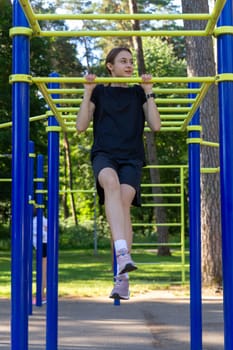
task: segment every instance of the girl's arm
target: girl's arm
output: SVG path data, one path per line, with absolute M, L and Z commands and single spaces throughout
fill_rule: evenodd
M 147 123 L 152 131 L 159 131 L 161 126 L 161 124 L 160 115 L 156 104 L 154 100 L 154 99 L 153 95 L 152 97 L 147 97 L 147 101 L 144 103 L 143 108 Z M 141 83 L 141 85 L 146 95 L 147 96 L 152 94 L 153 93 L 152 89 L 153 85 L 150 81 L 151 79 L 151 75 L 147 74 L 143 74 L 142 77 L 143 83 Z
M 87 82 L 84 86 L 84 94 L 82 103 L 81 103 L 76 122 L 76 128 L 79 133 L 85 131 L 88 127 L 92 119 L 95 108 L 95 104 L 90 101 L 92 94 L 94 88 L 95 88 L 96 84 L 94 84 L 94 81 L 96 77 L 94 74 L 89 74 L 85 77 L 87 81 Z

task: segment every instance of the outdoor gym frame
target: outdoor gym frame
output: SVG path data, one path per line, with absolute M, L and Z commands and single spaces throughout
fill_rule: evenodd
M 58 297 L 58 216 L 59 181 L 59 133 L 62 129 L 69 131 L 70 126 L 62 113 L 68 109 L 58 107 L 60 96 L 55 94 L 66 93 L 59 86 L 60 82 L 80 83 L 84 82 L 84 78 L 61 78 L 54 74 L 50 78 L 32 77 L 30 73 L 30 37 L 37 36 L 119 36 L 160 36 L 165 35 L 176 36 L 180 35 L 189 36 L 217 36 L 218 52 L 218 73 L 216 77 L 180 78 L 153 78 L 153 82 L 158 83 L 166 81 L 182 83 L 201 84 L 190 87 L 186 93 L 192 93 L 191 108 L 181 108 L 179 117 L 175 124 L 171 122 L 168 126 L 164 121 L 169 120 L 169 110 L 160 107 L 162 119 L 162 132 L 167 127 L 171 130 L 189 131 L 189 162 L 190 230 L 190 287 L 191 335 L 190 350 L 202 350 L 202 332 L 201 269 L 200 196 L 200 141 L 200 136 L 198 114 L 197 110 L 211 84 L 218 83 L 219 93 L 220 137 L 220 160 L 222 243 L 224 315 L 224 330 L 225 350 L 233 350 L 233 271 L 232 267 L 233 233 L 233 97 L 233 0 L 217 0 L 211 14 L 149 15 L 72 15 L 35 15 L 28 0 L 13 0 L 13 27 L 10 33 L 13 39 L 13 70 L 10 78 L 13 88 L 13 99 L 12 174 L 12 305 L 11 328 L 11 350 L 28 350 L 28 237 L 27 237 L 29 194 L 28 182 L 29 126 L 30 117 L 29 104 L 29 87 L 31 83 L 37 84 L 51 110 L 48 115 L 48 255 L 46 350 L 57 349 Z M 101 17 L 109 20 L 126 19 L 145 19 L 149 17 L 154 20 L 169 19 L 187 19 L 191 20 L 200 19 L 207 20 L 206 29 L 198 31 L 156 31 L 98 32 L 84 31 L 54 32 L 42 31 L 39 24 L 39 20 L 66 19 L 82 19 L 87 18 L 95 20 Z M 97 78 L 97 82 L 110 82 L 111 78 Z M 69 108 L 71 120 L 73 120 L 72 112 L 77 111 L 77 106 Z M 140 78 L 131 78 L 128 82 L 140 82 Z M 181 118 L 181 124 L 176 125 Z M 162 88 L 159 93 L 164 93 Z

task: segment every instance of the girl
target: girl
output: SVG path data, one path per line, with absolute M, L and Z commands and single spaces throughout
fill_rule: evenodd
M 106 215 L 110 228 L 117 258 L 117 274 L 114 287 L 110 295 L 111 298 L 124 299 L 129 299 L 129 289 L 128 272 L 138 269 L 130 256 L 133 234 L 130 216 L 130 210 L 131 204 L 140 206 L 140 190 L 141 170 L 145 162 L 145 157 L 143 139 L 143 134 L 145 119 L 152 131 L 160 131 L 160 116 L 154 100 L 154 95 L 152 91 L 151 75 L 146 74 L 142 75 L 142 84 L 131 86 L 124 83 L 112 83 L 108 85 L 95 84 L 96 75 L 88 74 L 84 86 L 84 94 L 78 115 L 76 125 L 78 133 L 86 130 L 93 118 L 93 126 L 94 140 L 91 153 L 91 160 L 97 186 L 97 190 L 101 204 L 105 204 Z M 133 73 L 133 60 L 131 51 L 124 47 L 118 47 L 111 50 L 106 58 L 106 68 L 112 77 L 131 77 Z

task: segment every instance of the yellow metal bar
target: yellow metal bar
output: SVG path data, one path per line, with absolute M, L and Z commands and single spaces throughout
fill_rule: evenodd
M 218 168 L 201 168 L 201 173 L 219 173 L 220 171 L 220 167 L 216 167 Z
M 153 223 L 134 223 L 131 225 L 136 226 L 160 226 L 160 227 L 167 226 L 174 226 L 172 227 L 180 226 L 180 224 L 178 223 L 155 223 L 157 224 Z
M 222 27 L 217 27 L 214 31 L 214 36 L 216 37 L 220 35 L 227 34 L 233 34 L 233 26 L 220 26 Z
M 161 116 L 160 114 L 161 120 L 185 120 L 186 116 L 186 114 L 174 114 L 170 115 L 172 114 L 166 115 L 167 114 L 162 114 Z M 174 110 L 176 111 L 175 107 Z
M 175 110 L 177 114 L 177 112 L 189 112 L 191 109 L 191 107 L 175 107 L 177 108 L 171 107 L 162 107 L 158 106 L 159 113 L 160 112 L 168 112 L 173 113 Z
M 174 164 L 176 165 L 148 165 L 143 168 L 146 169 L 155 169 L 153 168 L 160 169 L 160 168 L 167 169 L 175 169 L 186 168 L 188 167 L 186 163 L 186 165 L 180 165 Z
M 188 125 L 187 127 L 187 131 L 200 131 L 201 132 L 203 128 L 202 127 L 201 125 Z
M 18 82 L 25 82 L 31 84 L 32 82 L 32 77 L 31 75 L 23 74 L 11 74 L 9 78 L 9 82 L 10 84 Z
M 157 94 L 175 94 L 173 95 L 182 94 L 196 94 L 200 92 L 200 88 L 180 88 L 177 86 L 173 88 L 154 88 L 153 91 Z
M 233 81 L 233 73 L 221 73 L 223 74 L 218 74 L 216 77 L 216 81 L 217 83 L 225 81 Z
M 38 20 L 53 20 L 51 21 L 60 20 L 131 20 L 135 19 L 140 20 L 194 20 L 207 20 L 211 19 L 211 15 L 207 13 L 203 13 L 199 14 L 195 13 L 187 13 L 185 14 L 181 13 L 171 14 L 157 14 L 139 13 L 135 14 L 117 13 L 113 13 L 109 14 L 105 13 L 98 14 L 88 13 L 84 13 L 82 14 L 35 14 L 35 18 Z
M 202 138 L 187 138 L 186 143 L 189 144 L 193 144 L 191 143 L 195 144 L 199 144 L 197 143 L 201 144 L 202 142 Z
M 142 207 L 179 207 L 182 205 L 179 203 L 153 203 L 149 204 L 142 204 Z
M 45 119 L 49 116 L 47 114 L 43 114 L 43 115 L 32 117 L 29 118 L 30 123 L 31 122 L 40 120 Z M 12 122 L 8 122 L 0 124 L 0 128 L 10 127 L 12 126 Z
M 143 197 L 180 197 L 180 194 L 178 193 L 179 194 L 175 193 L 154 193 L 150 194 L 152 193 L 144 194 L 146 193 L 140 195 Z
M 158 83 L 162 84 L 167 83 L 187 83 L 191 82 L 204 83 L 215 83 L 216 77 L 206 76 L 207 77 L 202 77 L 155 77 L 151 79 L 151 83 Z M 35 84 L 42 83 L 56 83 L 54 82 L 60 83 L 75 84 L 73 83 L 82 84 L 87 83 L 86 79 L 82 77 L 32 77 L 32 82 L 37 83 Z M 142 77 L 125 78 L 103 77 L 98 77 L 95 79 L 95 83 L 101 83 L 105 84 L 114 83 L 142 83 Z
M 64 131 L 66 131 L 66 127 L 64 122 L 56 106 L 53 102 L 52 98 L 51 97 L 47 92 L 47 88 L 46 88 L 45 84 L 37 83 L 37 85 L 42 93 L 44 98 L 48 104 L 57 120 L 62 127 Z
M 63 88 L 59 89 L 49 89 L 47 90 L 49 94 L 77 94 L 81 93 L 80 94 L 84 92 L 84 89 L 82 88 L 83 89 L 79 88 L 81 89 L 73 88 Z
M 77 111 L 77 107 L 57 107 L 57 111 L 62 112 L 76 112 Z
M 213 147 L 219 147 L 219 143 L 214 142 L 204 141 L 202 139 L 201 145 Z
M 163 121 L 162 119 L 161 124 L 163 126 L 179 126 L 183 125 L 183 122 L 181 121 Z
M 169 37 L 184 36 L 206 36 L 205 30 L 181 30 L 171 31 L 167 30 L 141 31 L 143 30 L 137 31 L 94 31 L 81 30 L 77 31 L 73 30 L 74 31 L 42 31 L 39 33 L 35 33 L 39 36 L 46 37 L 52 37 L 50 36 L 57 37 L 128 37 L 132 36 L 141 37 L 146 37 L 148 36 L 153 37 L 171 36 Z
M 26 17 L 27 17 L 28 21 L 29 22 L 34 34 L 39 35 L 40 35 L 41 31 L 40 25 L 39 24 L 35 16 L 35 14 L 31 6 L 29 1 L 27 0 L 19 0 L 20 3 L 24 12 Z
M 189 98 L 191 99 L 187 98 L 156 98 L 156 102 L 157 106 L 159 104 L 189 104 L 195 102 L 195 98 Z
M 201 89 L 201 91 L 196 98 L 196 101 L 192 106 L 182 127 L 181 130 L 181 131 L 185 131 L 186 128 L 188 124 L 192 118 L 194 114 L 200 105 L 206 94 L 211 84 L 210 82 L 202 84 Z
M 212 11 L 210 19 L 209 19 L 205 29 L 206 35 L 212 35 L 216 26 L 217 21 L 219 17 L 226 2 L 226 0 L 216 0 L 214 7 Z
M 32 29 L 31 29 L 27 27 L 13 27 L 15 28 L 11 28 L 9 32 L 10 37 L 12 37 L 16 35 L 26 35 L 30 37 L 31 37 L 33 33 Z
M 57 104 L 73 104 L 71 103 L 76 104 L 80 104 L 82 101 L 82 99 L 75 98 L 73 99 L 67 99 L 69 98 L 65 99 L 59 98 L 57 99 L 53 99 L 53 102 Z
M 69 120 L 75 119 L 76 121 L 77 115 L 75 114 L 71 114 L 69 115 L 65 114 L 61 116 L 63 117 L 61 118 Z

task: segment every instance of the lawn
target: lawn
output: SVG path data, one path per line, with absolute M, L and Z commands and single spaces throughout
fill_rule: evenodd
M 111 292 L 113 277 L 111 264 L 111 254 L 110 250 L 99 250 L 96 256 L 91 249 L 80 249 L 78 250 L 61 250 L 59 253 L 59 296 L 76 297 L 87 297 L 107 295 Z M 172 251 L 172 256 L 168 257 L 157 257 L 155 250 L 150 250 L 134 249 L 133 258 L 138 265 L 138 269 L 130 274 L 131 278 L 131 295 L 143 294 L 160 288 L 168 288 L 172 285 L 180 286 L 181 282 L 180 252 L 176 250 Z M 10 297 L 10 251 L 0 251 L 0 297 Z M 188 263 L 186 269 L 186 281 L 188 281 Z M 33 284 L 33 290 L 35 290 L 35 281 Z M 188 261 L 188 252 L 187 254 L 187 263 Z

